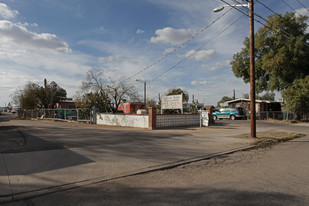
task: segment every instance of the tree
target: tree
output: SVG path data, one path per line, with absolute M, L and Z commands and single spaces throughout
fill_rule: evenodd
M 157 107 L 157 103 L 155 99 L 150 99 L 148 100 L 147 101 L 146 106 L 149 107 Z
M 102 102 L 102 98 L 100 97 L 98 93 L 89 92 L 89 93 L 84 94 L 80 94 L 78 93 L 75 97 L 75 106 L 81 109 L 83 114 L 87 117 L 89 116 L 91 111 L 93 107 L 95 107 L 99 109 L 99 111 L 103 111 L 106 112 L 107 110 L 106 111 L 107 106 L 105 105 L 105 101 Z
M 309 75 L 309 46 L 308 48 L 309 35 L 306 31 L 308 25 L 307 25 L 306 21 L 309 17 L 301 16 L 296 17 L 295 13 L 287 13 L 283 16 L 277 14 L 269 16 L 265 26 L 258 30 L 255 36 L 256 87 L 256 91 L 259 93 L 263 91 L 282 91 L 286 89 L 297 79 L 302 79 L 308 75 Z M 245 83 L 249 83 L 250 79 L 249 39 L 247 37 L 244 41 L 244 47 L 240 52 L 235 54 L 231 63 L 233 71 L 236 77 L 243 79 Z
M 66 99 L 67 92 L 64 89 L 57 85 L 57 83 L 53 81 L 49 84 L 48 85 L 46 78 L 44 81 L 44 88 L 42 85 L 39 90 L 38 96 L 41 106 L 42 107 L 46 109 L 53 108 L 55 108 L 56 103 L 64 99 Z
M 29 110 L 37 109 L 39 105 L 39 100 L 38 96 L 39 90 L 39 85 L 31 82 L 28 82 L 24 87 L 24 88 L 19 90 L 15 92 L 13 99 L 15 104 L 19 105 L 19 107 L 24 109 Z
M 193 114 L 194 114 L 198 113 L 199 107 L 199 103 L 197 99 L 196 101 L 192 101 L 192 104 L 190 104 L 189 109 L 188 113 L 189 112 Z
M 220 104 L 228 101 L 233 100 L 233 98 L 226 96 L 224 96 L 224 98 L 223 96 L 221 100 L 217 102 L 217 107 L 221 107 Z
M 244 94 L 243 93 L 243 98 L 246 99 L 250 99 L 250 94 L 248 93 Z
M 54 81 L 49 84 L 47 84 L 46 78 L 45 80 L 45 86 L 43 87 L 35 83 L 29 82 L 24 86 L 24 88 L 19 90 L 14 94 L 13 99 L 15 104 L 19 105 L 19 107 L 24 109 L 31 110 L 39 108 L 54 108 L 56 103 L 63 99 L 65 99 L 67 94 L 65 90 L 57 85 Z
M 287 109 L 291 111 L 295 111 L 297 113 L 297 117 L 300 118 L 300 114 L 305 113 L 309 113 L 309 76 L 308 76 L 303 79 L 295 80 L 291 86 L 283 92 L 283 96 L 286 102 Z
M 179 88 L 173 88 L 169 89 L 166 95 L 168 96 L 173 95 L 178 95 L 182 94 L 183 100 L 183 102 L 188 102 L 189 98 L 189 96 L 188 92 Z
M 269 100 L 274 101 L 275 99 L 275 93 L 273 92 L 267 92 L 262 96 L 261 96 L 257 94 L 256 95 L 256 99 L 259 100 Z M 250 99 L 250 95 L 247 93 L 243 95 L 245 99 Z
M 267 92 L 262 96 L 257 95 L 256 98 L 256 99 L 263 100 L 269 100 L 274 101 L 275 99 L 275 93 L 273 92 Z
M 113 80 L 110 79 L 108 85 L 107 84 L 105 90 L 110 101 L 109 102 L 109 107 L 115 112 L 123 100 L 127 100 L 128 99 L 131 101 L 138 101 L 139 98 L 134 86 L 132 85 L 130 85 L 124 82 Z
M 105 80 L 103 78 L 104 75 L 103 70 L 93 69 L 92 69 L 88 71 L 86 76 L 86 80 L 82 82 L 81 91 L 78 92 L 75 98 L 75 103 L 77 107 L 81 108 L 85 111 L 90 111 L 92 107 L 100 108 L 99 109 L 99 111 L 104 112 L 110 111 L 109 110 L 109 100 L 107 95 L 104 89 Z
M 136 93 L 134 86 L 128 84 L 124 82 L 114 80 L 105 78 L 104 71 L 101 69 L 92 69 L 87 72 L 86 80 L 82 82 L 81 92 L 77 97 L 80 102 L 79 105 L 84 105 L 87 107 L 92 106 L 90 107 L 95 107 L 99 108 L 101 112 L 110 111 L 116 112 L 117 108 L 121 104 L 122 100 L 127 99 L 134 101 L 138 99 L 137 91 Z

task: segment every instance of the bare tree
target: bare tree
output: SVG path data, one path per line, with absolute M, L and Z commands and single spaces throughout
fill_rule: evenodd
M 79 97 L 79 101 L 89 101 L 88 96 L 96 96 L 95 100 L 91 106 L 97 107 L 102 111 L 106 110 L 116 112 L 117 108 L 121 104 L 122 100 L 127 99 L 133 101 L 137 100 L 138 96 L 134 86 L 121 81 L 113 80 L 110 78 L 106 79 L 104 75 L 104 71 L 101 69 L 92 69 L 87 72 L 86 80 L 82 82 L 81 88 L 83 95 L 78 95 L 84 97 L 83 100 Z M 88 95 L 91 93 L 93 95 Z

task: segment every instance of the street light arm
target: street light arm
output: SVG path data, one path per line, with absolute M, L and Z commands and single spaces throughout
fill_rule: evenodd
M 147 81 L 140 79 L 136 79 L 136 81 L 144 83 Z
M 222 11 L 225 7 L 245 7 L 249 8 L 249 4 L 238 4 L 234 5 L 224 5 L 220 7 L 215 8 L 213 11 L 214 12 L 218 12 Z
M 224 8 L 224 6 L 220 6 L 222 7 L 218 7 L 213 10 L 213 12 L 219 12 L 223 10 Z

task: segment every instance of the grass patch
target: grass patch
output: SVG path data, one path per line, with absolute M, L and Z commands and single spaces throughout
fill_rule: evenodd
M 257 134 L 257 138 L 253 138 L 249 135 L 251 134 L 245 134 L 239 135 L 236 137 L 241 138 L 249 138 L 253 140 L 254 142 L 251 144 L 259 147 L 268 147 L 275 144 L 282 142 L 288 141 L 293 139 L 305 136 L 304 134 L 289 132 L 260 132 L 258 133 Z

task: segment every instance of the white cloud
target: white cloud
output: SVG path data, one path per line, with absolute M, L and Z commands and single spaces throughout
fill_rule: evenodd
M 140 29 L 139 28 L 136 32 L 137 34 L 141 34 L 145 33 L 145 31 Z
M 212 11 L 214 8 L 219 6 L 221 4 L 216 1 L 206 0 L 208 1 L 202 0 L 196 0 L 192 1 L 184 0 L 171 1 L 163 0 L 149 0 L 152 4 L 158 5 L 165 9 L 168 8 L 173 10 L 173 11 L 169 20 L 170 25 L 185 25 L 185 27 L 196 28 L 200 28 L 200 24 L 205 25 L 209 20 L 213 18 L 214 15 Z
M 296 12 L 297 12 L 296 15 L 300 14 L 305 16 L 309 16 L 309 13 L 308 8 L 300 8 L 302 9 L 297 9 Z
M 48 50 L 20 49 L 18 45 L 10 44 L 12 45 L 4 44 L 0 41 L 0 89 L 4 86 L 12 90 L 8 91 L 7 89 L 0 90 L 0 106 L 10 101 L 10 95 L 14 89 L 25 84 L 29 81 L 41 84 L 42 86 L 44 78 L 46 78 L 50 81 L 54 81 L 65 89 L 67 90 L 69 98 L 73 96 L 80 85 L 87 71 L 91 68 L 90 64 L 96 61 L 95 59 L 83 54 L 65 53 L 53 52 Z
M 192 37 L 193 32 L 191 30 L 181 29 L 174 29 L 170 27 L 166 27 L 166 28 L 156 30 L 156 32 L 155 32 L 157 36 L 155 37 L 151 37 L 150 42 L 153 43 L 169 43 L 175 45 L 185 42 L 187 40 Z
M 123 61 L 121 60 L 125 59 L 125 57 L 121 55 L 115 55 L 113 56 L 103 57 L 99 57 L 98 60 L 100 63 L 112 62 Z
M 25 27 L 31 26 L 32 27 L 38 27 L 38 25 L 39 24 L 35 23 L 30 24 L 26 22 L 23 23 L 19 22 L 15 24 L 18 26 Z
M 206 85 L 210 83 L 206 81 L 191 81 L 191 85 L 199 86 L 202 85 Z
M 219 62 L 217 63 L 213 66 L 209 67 L 208 65 L 204 64 L 203 63 L 202 67 L 206 68 L 211 71 L 214 71 L 222 68 L 223 67 L 229 66 L 231 61 L 229 60 L 227 60 L 223 62 Z
M 168 48 L 164 50 L 163 54 L 168 54 L 174 51 L 176 49 L 172 47 L 173 48 Z
M 104 34 L 105 30 L 104 26 L 101 26 L 97 29 L 99 32 L 103 32 Z
M 10 19 L 14 18 L 18 15 L 18 11 L 16 10 L 11 10 L 6 4 L 2 3 L 0 3 L 0 16 L 6 19 Z
M 57 51 L 66 52 L 71 52 L 71 51 L 67 43 L 58 39 L 56 35 L 47 33 L 42 33 L 40 34 L 32 32 L 27 30 L 27 28 L 21 25 L 18 25 L 6 20 L 2 20 L 1 22 L 0 20 L 0 37 L 4 39 L 8 42 L 13 42 L 17 44 L 32 48 L 44 49 L 48 49 Z
M 299 16 L 299 14 L 306 16 L 308 16 L 309 18 L 309 12 L 308 8 L 300 8 L 302 9 L 297 9 L 296 12 L 297 12 L 296 15 Z M 306 30 L 307 33 L 309 33 L 309 26 L 308 26 Z M 308 25 L 309 25 L 309 23 L 307 23 Z
M 112 71 L 113 69 L 113 68 L 117 67 L 122 64 L 131 64 L 133 65 L 138 63 L 134 60 L 129 58 L 129 57 L 122 55 L 113 55 L 111 56 L 103 57 L 99 57 L 98 60 L 99 63 L 104 64 L 104 68 L 106 69 L 110 67 L 111 69 Z
M 214 51 L 216 50 L 202 50 L 198 51 L 194 50 L 192 50 L 188 51 L 185 55 L 185 57 L 189 57 L 190 56 L 197 61 L 202 61 L 210 58 L 214 56 L 216 52 Z

